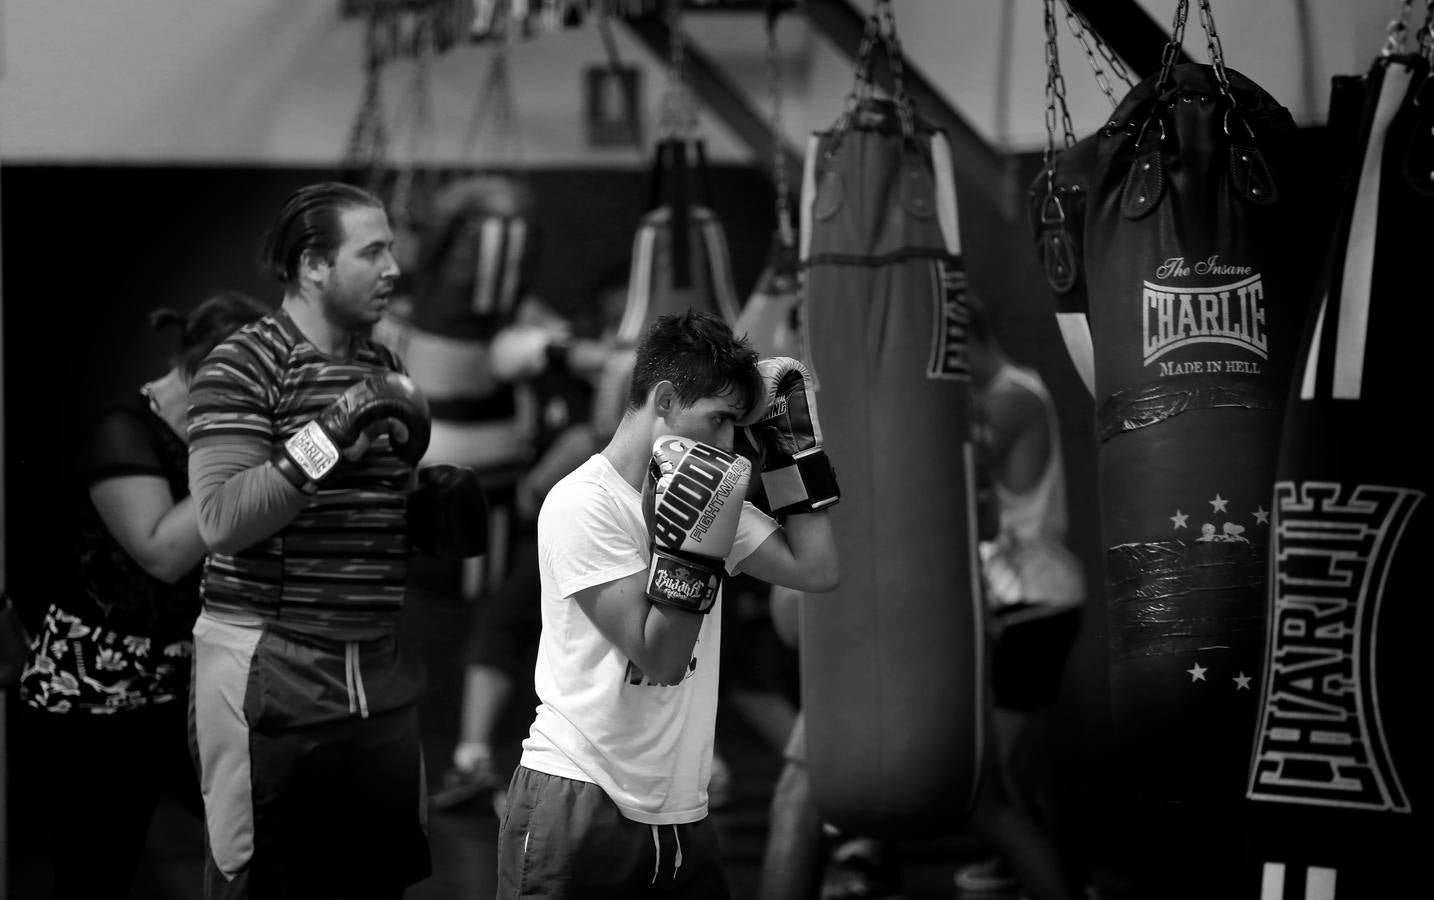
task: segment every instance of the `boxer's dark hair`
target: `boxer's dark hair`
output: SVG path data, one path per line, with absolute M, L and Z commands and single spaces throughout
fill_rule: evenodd
M 290 287 L 297 283 L 300 262 L 305 253 L 312 253 L 323 259 L 331 261 L 344 236 L 340 216 L 345 209 L 366 207 L 385 208 L 380 198 L 361 188 L 340 182 L 322 182 L 302 187 L 289 196 L 282 208 L 276 221 L 266 236 L 262 253 L 263 267 L 280 283 Z
M 725 320 L 713 314 L 689 310 L 679 314 L 658 316 L 637 347 L 627 406 L 629 410 L 641 407 L 651 389 L 665 379 L 674 385 L 679 402 L 686 407 L 704 398 L 721 396 L 736 390 L 744 408 L 749 410 L 759 395 L 761 380 L 756 367 L 758 355 L 746 338 L 736 337 Z
M 156 332 L 176 327 L 180 332 L 179 349 L 172 361 L 188 378 L 192 378 L 207 355 L 221 342 L 239 328 L 268 314 L 271 310 L 259 301 L 239 291 L 221 291 L 208 297 L 186 315 L 171 308 L 157 308 L 149 314 L 149 324 Z

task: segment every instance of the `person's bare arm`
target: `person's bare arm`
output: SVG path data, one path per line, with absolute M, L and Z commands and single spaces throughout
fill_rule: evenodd
M 167 481 L 163 478 L 151 475 L 129 475 L 102 479 L 90 485 L 90 497 L 106 528 L 124 550 L 145 572 L 165 583 L 175 583 L 201 561 L 208 551 L 198 531 L 193 499 L 185 498 L 176 503 Z
M 704 618 L 701 614 L 682 611 L 653 603 L 646 597 L 647 571 L 643 571 L 579 591 L 573 598 L 604 637 L 615 646 L 650 679 L 661 684 L 677 684 L 684 678 Z
M 769 583 L 812 593 L 828 592 L 836 588 L 840 577 L 839 561 L 829 512 L 824 511 L 788 515 L 782 528 L 775 531 L 741 562 L 739 567 L 742 572 Z

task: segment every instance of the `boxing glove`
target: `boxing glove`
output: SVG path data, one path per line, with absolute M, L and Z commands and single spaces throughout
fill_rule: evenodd
M 777 357 L 758 361 L 763 391 L 744 425 L 751 441 L 761 455 L 761 481 L 773 514 L 812 512 L 830 507 L 840 500 L 840 492 L 834 470 L 824 450 L 810 373 L 800 361 L 789 357 Z
M 431 431 L 431 419 L 426 401 L 411 378 L 396 372 L 384 372 L 372 376 L 352 386 L 294 435 L 274 449 L 270 462 L 295 486 L 307 491 L 315 490 L 319 482 L 334 469 L 345 454 L 356 450 L 364 437 L 372 439 L 388 431 L 393 449 L 408 465 L 416 465 L 427 449 Z
M 696 441 L 666 434 L 655 442 L 643 503 L 651 542 L 651 556 L 646 595 L 653 603 L 704 615 L 711 611 L 726 573 L 725 560 L 732 550 L 752 467 L 745 458 Z
M 439 559 L 458 560 L 482 555 L 486 552 L 488 536 L 488 505 L 485 493 L 474 471 L 467 466 L 433 465 L 418 469 L 418 486 L 408 495 L 407 506 L 408 534 L 413 545 L 422 553 Z

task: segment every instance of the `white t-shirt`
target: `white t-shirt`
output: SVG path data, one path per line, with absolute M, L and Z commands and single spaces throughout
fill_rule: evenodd
M 572 599 L 578 591 L 647 570 L 650 557 L 648 532 L 642 511 L 641 494 L 623 479 L 606 458 L 597 453 L 554 486 L 545 499 L 537 522 L 542 624 L 535 671 L 535 687 L 539 702 L 529 736 L 523 743 L 522 766 L 550 774 L 599 785 L 627 817 L 649 825 L 687 824 L 705 818 L 715 727 L 721 632 L 722 595 L 704 618 L 685 679 L 678 685 L 653 685 L 598 629 Z M 778 528 L 776 521 L 745 502 L 733 549 L 725 564 L 730 573 Z

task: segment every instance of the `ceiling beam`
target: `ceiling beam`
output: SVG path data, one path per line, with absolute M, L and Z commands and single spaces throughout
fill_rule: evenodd
M 909 58 L 904 58 L 903 80 L 907 92 L 920 115 L 944 131 L 951 146 L 953 165 L 963 182 L 981 192 L 1007 221 L 1015 221 L 1022 213 L 1020 199 L 1024 194 L 1025 184 L 1017 184 L 1015 161 L 994 149 L 935 87 Z M 816 29 L 841 53 L 854 62 L 860 46 L 867 17 L 848 0 L 804 0 L 800 7 Z M 891 79 L 884 53 L 876 52 L 873 59 L 872 77 L 884 90 L 890 91 Z

